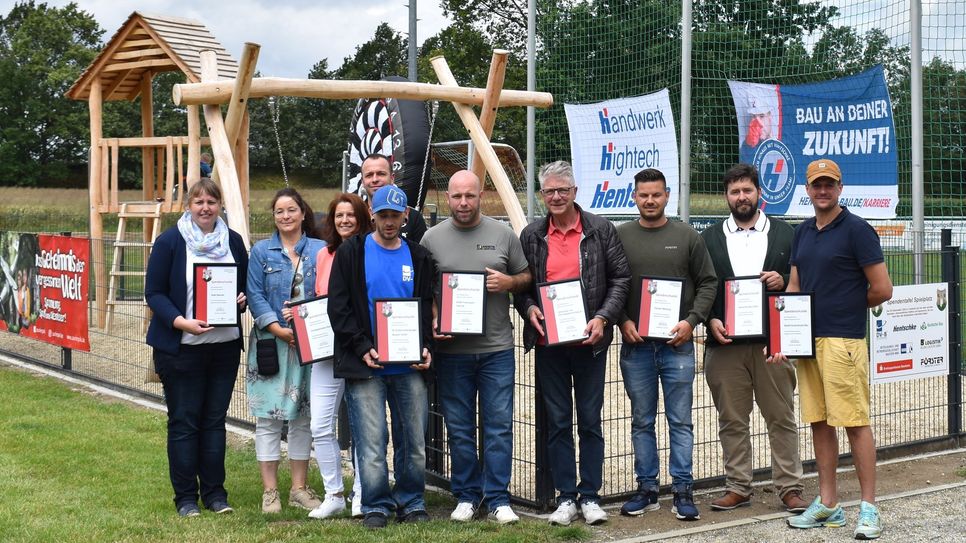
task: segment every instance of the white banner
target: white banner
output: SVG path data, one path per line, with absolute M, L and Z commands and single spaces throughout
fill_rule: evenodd
M 948 290 L 947 282 L 894 287 L 893 298 L 883 304 L 870 309 L 870 358 L 871 366 L 870 379 L 872 384 L 945 375 L 949 372 Z
M 655 168 L 663 172 L 671 192 L 666 214 L 674 216 L 678 214 L 679 163 L 674 121 L 667 88 L 653 94 L 580 105 L 564 104 L 569 130 L 573 166 L 578 188 L 576 200 L 586 211 L 601 215 L 639 215 L 634 201 L 634 175 L 642 169 Z

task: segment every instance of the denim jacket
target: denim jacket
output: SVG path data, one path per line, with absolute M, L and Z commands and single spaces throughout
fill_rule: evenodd
M 246 296 L 249 308 L 255 320 L 256 329 L 264 329 L 274 322 L 278 322 L 283 328 L 288 326 L 281 313 L 284 301 L 291 299 L 291 291 L 293 272 L 293 265 L 284 250 L 277 230 L 271 238 L 259 241 L 252 247 L 249 260 Z M 302 289 L 311 289 L 303 293 L 306 299 L 314 296 L 314 287 L 316 279 L 316 254 L 326 245 L 324 241 L 303 235 L 295 247 L 295 252 L 301 255 L 301 264 L 298 271 L 303 275 Z

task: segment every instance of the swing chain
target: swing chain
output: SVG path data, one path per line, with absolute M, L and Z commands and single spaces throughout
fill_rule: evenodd
M 430 124 L 427 142 L 426 154 L 424 160 L 423 170 L 420 177 L 420 182 L 415 209 L 421 210 L 424 193 L 423 189 L 427 172 L 427 168 L 429 167 L 432 144 L 432 139 L 435 123 L 437 116 L 439 105 L 439 101 L 433 101 L 429 112 L 430 118 Z
M 276 103 L 277 97 L 271 96 L 268 100 L 270 115 L 273 125 L 274 133 L 277 145 L 285 186 L 289 188 L 289 183 L 278 129 L 278 122 L 280 118 L 280 103 L 277 107 Z

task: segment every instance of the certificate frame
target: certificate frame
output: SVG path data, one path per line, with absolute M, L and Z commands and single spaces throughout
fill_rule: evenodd
M 672 324 L 676 324 L 682 320 L 681 315 L 684 305 L 684 289 L 685 279 L 680 277 L 660 276 L 642 274 L 639 277 L 639 283 L 641 287 L 641 293 L 636 324 L 638 334 L 643 340 L 662 341 L 667 341 L 674 337 L 669 335 L 665 336 L 648 334 L 647 332 L 650 327 L 650 295 L 652 291 L 646 287 L 653 281 L 677 283 L 679 300 L 677 307 L 677 312 Z M 642 318 L 645 314 L 645 303 L 648 310 L 646 320 Z
M 758 275 L 728 277 L 723 280 L 724 296 L 724 315 L 725 337 L 732 339 L 765 339 L 767 335 L 767 314 L 765 307 L 767 290 Z M 736 329 L 737 312 L 740 308 L 736 299 L 741 283 L 752 281 L 758 283 L 755 288 L 759 291 L 757 312 L 759 312 L 758 329 L 754 331 L 744 332 Z
M 240 327 L 240 313 L 237 302 L 238 290 L 238 265 L 234 263 L 194 263 L 192 275 L 193 285 L 193 308 L 194 318 L 202 320 L 212 327 Z M 208 283 L 212 276 L 205 272 L 212 268 L 234 268 L 234 289 L 232 289 L 231 300 L 232 310 L 225 313 L 233 316 L 233 320 L 228 321 L 210 322 L 209 317 Z
M 440 297 L 438 311 L 438 332 L 443 335 L 476 337 L 485 336 L 486 332 L 487 305 L 486 272 L 463 270 L 444 270 L 439 273 Z M 452 284 L 453 277 L 457 279 L 462 276 L 480 276 L 483 281 L 483 286 L 479 301 L 480 311 L 479 332 L 470 332 L 453 330 L 452 294 L 458 287 Z
M 770 356 L 780 351 L 789 359 L 806 358 L 815 358 L 815 337 L 814 333 L 816 318 L 814 297 L 812 292 L 797 293 L 777 292 L 766 292 L 766 302 L 768 325 L 768 338 L 766 343 L 767 355 Z M 786 300 L 792 298 L 807 298 L 809 317 L 807 322 L 810 338 L 806 343 L 809 348 L 808 352 L 787 352 L 781 351 L 781 321 L 786 306 L 785 301 L 778 303 L 779 298 Z
M 554 303 L 557 288 L 561 285 L 568 285 L 576 283 L 578 289 L 583 320 L 580 324 L 581 330 L 585 329 L 588 321 L 586 302 L 583 295 L 583 288 L 579 278 L 572 278 L 541 283 L 536 284 L 539 304 L 544 316 L 544 336 L 547 346 L 556 346 L 578 344 L 590 337 L 586 335 L 560 340 L 559 330 Z
M 292 315 L 292 322 L 291 326 L 295 337 L 295 349 L 301 366 L 307 366 L 317 362 L 334 360 L 334 351 L 335 339 L 333 334 L 331 340 L 332 353 L 313 353 L 308 335 L 309 330 L 302 309 L 324 301 L 327 309 L 328 295 L 324 295 L 291 303 Z M 326 310 L 324 320 L 329 321 Z M 313 354 L 323 354 L 314 358 Z M 328 327 L 331 333 L 331 322 Z
M 375 312 L 375 321 L 376 325 L 373 331 L 375 342 L 375 349 L 379 354 L 378 365 L 402 364 L 407 365 L 422 363 L 422 351 L 424 347 L 422 337 L 422 301 L 418 298 L 395 298 L 377 298 L 372 301 Z M 395 310 L 402 306 L 410 312 L 414 305 L 416 318 L 413 324 L 415 328 L 413 335 L 418 343 L 417 354 L 416 358 L 406 357 L 394 360 L 389 357 L 390 348 L 389 343 L 389 319 Z M 385 304 L 390 304 L 388 311 Z

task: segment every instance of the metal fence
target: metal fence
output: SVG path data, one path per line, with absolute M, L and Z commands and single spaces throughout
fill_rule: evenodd
M 926 281 L 950 281 L 951 371 L 949 376 L 874 385 L 872 389 L 872 423 L 881 456 L 891 456 L 921 450 L 952 448 L 963 443 L 963 378 L 961 374 L 960 257 L 958 244 L 950 244 L 951 236 L 943 238 L 945 250 L 925 253 Z M 144 382 L 151 360 L 151 352 L 144 342 L 146 310 L 140 299 L 142 286 L 135 279 L 122 286 L 120 297 L 129 300 L 117 307 L 110 330 L 96 329 L 97 317 L 90 303 L 91 352 L 70 351 L 12 334 L 0 334 L 0 351 L 23 359 L 131 393 L 163 400 L 160 384 Z M 541 509 L 549 507 L 555 498 L 546 457 L 546 421 L 533 369 L 533 353 L 525 353 L 519 344 L 516 349 L 517 368 L 515 390 L 513 472 L 510 489 L 515 502 Z M 630 432 L 630 410 L 619 369 L 619 338 L 609 351 L 603 415 L 605 443 L 604 486 L 601 493 L 605 501 L 618 501 L 636 488 Z M 698 487 L 721 484 L 724 474 L 718 439 L 716 413 L 703 373 L 703 335 L 699 327 L 696 337 L 697 370 L 694 388 L 694 476 Z M 430 427 L 427 442 L 427 460 L 430 481 L 446 488 L 449 466 L 445 429 L 437 400 L 432 392 Z M 751 421 L 756 477 L 769 478 L 770 452 L 765 425 L 755 408 Z M 909 252 L 887 251 L 887 263 L 895 285 L 914 284 L 913 257 Z M 240 372 L 229 413 L 230 420 L 251 427 L 254 422 L 248 413 L 243 371 Z M 657 427 L 662 483 L 670 483 L 666 471 L 669 449 L 663 411 L 660 406 Z M 810 431 L 800 427 L 800 448 L 807 470 L 813 467 Z M 125 256 L 126 265 L 131 269 L 143 269 L 143 255 Z M 109 262 L 114 250 L 112 241 L 102 241 Z M 848 442 L 840 431 L 840 450 L 848 456 Z M 523 327 L 516 313 L 510 315 L 517 332 Z M 251 327 L 251 317 L 245 316 L 245 330 Z M 90 265 L 107 266 L 102 261 Z

